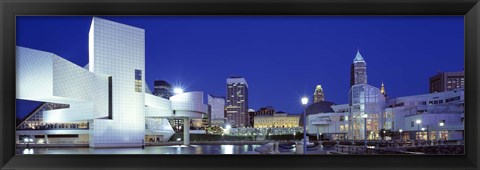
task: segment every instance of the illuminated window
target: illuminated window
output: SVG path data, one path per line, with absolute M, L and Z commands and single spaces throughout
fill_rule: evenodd
M 142 92 L 142 74 L 141 70 L 139 70 L 135 69 L 135 91 L 138 92 Z
M 448 131 L 439 131 L 439 139 L 443 140 L 447 140 L 448 138 Z

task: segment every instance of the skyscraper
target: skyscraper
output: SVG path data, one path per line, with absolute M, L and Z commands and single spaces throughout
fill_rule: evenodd
M 324 95 L 323 89 L 321 85 L 317 85 L 313 96 L 314 98 L 314 103 L 323 101 L 325 100 Z
M 351 72 L 350 87 L 354 86 L 352 85 L 363 84 L 367 84 L 367 76 L 366 63 L 359 51 L 360 50 L 358 50 L 353 62 L 351 66 Z
M 154 83 L 154 90 L 153 95 L 158 96 L 163 98 L 168 99 L 172 96 L 173 96 L 173 91 L 171 85 L 167 81 L 163 80 L 155 80 Z
M 430 93 L 439 92 L 452 91 L 459 88 L 464 88 L 465 83 L 464 82 L 464 71 L 459 71 L 461 72 L 440 72 L 429 79 L 430 83 L 429 84 L 429 89 Z
M 244 127 L 249 126 L 248 119 L 248 85 L 244 77 L 231 77 L 227 79 L 227 86 L 226 91 L 227 89 L 226 104 L 227 102 L 226 109 L 226 115 L 227 124 L 229 124 L 233 127 Z
M 215 126 L 223 126 L 223 125 L 225 121 L 225 101 L 224 97 L 214 96 L 209 94 L 208 97 L 208 104 L 210 107 L 209 117 L 209 121 L 210 125 Z

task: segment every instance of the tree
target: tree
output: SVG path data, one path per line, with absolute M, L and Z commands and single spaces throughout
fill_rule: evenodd
M 214 134 L 219 134 L 219 135 L 223 134 L 224 131 L 221 127 L 217 126 L 210 126 L 206 128 L 207 132 L 207 133 Z

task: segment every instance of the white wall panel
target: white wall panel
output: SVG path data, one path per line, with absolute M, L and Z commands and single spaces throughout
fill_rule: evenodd
M 40 97 L 48 97 L 53 95 L 53 67 L 52 58 L 53 54 L 51 53 L 40 51 L 22 47 L 17 47 L 16 50 L 16 98 L 19 99 L 31 100 L 35 100 Z
M 112 75 L 112 86 L 113 92 L 112 96 L 113 112 L 113 120 L 94 120 L 94 138 L 90 142 L 90 146 L 94 147 L 111 146 L 140 146 L 145 134 L 145 103 L 144 86 L 139 93 L 135 91 L 135 70 L 141 70 L 142 73 L 140 81 L 144 82 L 145 72 L 145 33 L 143 29 L 138 28 L 94 17 L 92 22 L 89 39 L 89 56 L 89 69 L 97 74 Z
M 44 111 L 43 114 L 43 121 L 47 123 L 54 123 L 71 122 L 84 120 L 91 119 L 94 117 L 94 106 L 93 102 L 85 102 L 83 103 L 78 103 L 70 104 L 69 108 Z

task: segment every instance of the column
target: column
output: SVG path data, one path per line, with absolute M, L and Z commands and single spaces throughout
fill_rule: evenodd
M 183 121 L 184 125 L 183 130 L 184 128 L 184 134 L 183 141 L 184 145 L 189 145 L 190 143 L 190 136 L 189 132 L 190 126 L 190 120 L 187 116 L 187 118 L 184 118 Z

